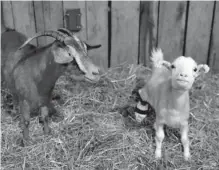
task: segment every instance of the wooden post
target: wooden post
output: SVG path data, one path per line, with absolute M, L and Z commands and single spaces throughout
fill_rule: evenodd
M 34 1 L 34 5 L 36 18 L 36 24 L 37 32 L 43 31 L 46 30 L 56 30 L 61 27 L 63 27 L 63 8 L 62 1 Z M 53 40 L 54 42 L 54 38 L 48 37 L 40 37 L 38 40 L 38 41 L 40 45 L 44 45 L 52 42 Z
M 195 59 L 198 63 L 207 63 L 209 45 L 211 28 L 212 19 L 213 13 L 213 9 L 214 1 L 207 1 L 203 2 L 195 1 L 191 1 L 189 5 L 188 25 L 187 28 L 186 45 L 185 54 L 186 56 L 190 56 Z
M 140 8 L 140 19 L 139 46 L 139 64 L 141 64 L 149 66 L 150 61 L 150 57 L 152 48 L 156 47 L 157 43 L 157 34 L 158 8 L 158 1 L 141 1 Z
M 210 50 L 209 62 L 210 68 L 211 68 L 213 72 L 215 72 L 219 73 L 219 2 L 216 2 L 215 5 L 216 5 L 215 10 L 214 17 L 213 28 Z
M 31 1 L 12 1 L 13 16 L 14 20 L 14 24 L 16 31 L 20 32 L 29 37 L 33 36 L 36 32 L 35 22 L 33 6 L 33 2 Z M 37 45 L 37 41 L 35 40 L 31 41 L 32 44 Z
M 15 27 L 14 25 L 13 12 L 11 1 L 3 1 L 1 2 L 2 8 L 1 6 L 2 10 L 2 15 L 4 15 L 0 18 L 4 20 L 1 22 L 5 24 L 3 25 L 7 28 L 14 29 Z
M 112 1 L 112 23 L 111 52 L 111 66 L 116 66 L 116 65 L 124 63 L 124 62 L 132 64 L 134 63 L 137 64 L 138 58 L 138 46 L 139 40 L 138 42 L 139 34 L 139 14 L 140 2 L 138 1 Z
M 165 60 L 172 61 L 177 57 L 183 54 L 184 37 L 185 29 L 185 22 L 186 10 L 187 2 L 185 1 L 177 1 L 173 2 L 163 1 L 161 2 L 160 3 L 159 22 L 158 41 L 158 47 L 160 47 L 163 51 Z
M 97 2 L 93 1 L 87 1 L 87 29 L 88 41 L 86 41 L 92 45 L 99 44 L 103 45 L 98 49 L 96 49 L 88 51 L 89 57 L 91 57 L 95 64 L 99 65 L 105 69 L 108 67 L 108 2 L 106 1 Z

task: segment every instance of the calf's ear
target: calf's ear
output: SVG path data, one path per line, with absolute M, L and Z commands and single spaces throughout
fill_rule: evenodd
M 52 49 L 52 53 L 54 56 L 54 60 L 56 63 L 63 64 L 69 63 L 74 59 L 70 54 L 68 49 L 67 48 L 63 48 L 57 47 Z
M 208 65 L 204 64 L 200 64 L 200 66 L 199 64 L 197 68 L 198 70 L 199 75 L 201 73 L 205 73 L 209 72 L 210 69 Z

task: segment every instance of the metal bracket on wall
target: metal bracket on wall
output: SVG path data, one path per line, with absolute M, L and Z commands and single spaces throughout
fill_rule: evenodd
M 81 20 L 81 14 L 80 9 L 71 9 L 67 10 L 65 15 L 66 19 L 66 23 L 67 29 L 71 30 L 69 31 L 77 32 L 81 30 L 82 29 Z

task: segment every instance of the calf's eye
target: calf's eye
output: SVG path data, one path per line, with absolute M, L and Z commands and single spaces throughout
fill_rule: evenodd
M 194 70 L 195 73 L 197 70 L 197 68 L 192 69 Z
M 171 67 L 173 69 L 176 67 L 172 64 Z

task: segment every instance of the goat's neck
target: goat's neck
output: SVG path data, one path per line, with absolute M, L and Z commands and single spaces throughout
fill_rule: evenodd
M 170 89 L 170 100 L 171 100 L 170 102 L 173 108 L 179 111 L 188 111 L 189 109 L 189 94 L 188 90 L 182 90 L 176 89 L 172 87 Z
M 55 63 L 53 56 L 50 51 L 46 51 L 43 55 L 36 56 L 32 59 L 36 60 L 38 58 L 36 57 L 41 57 L 41 61 L 37 63 L 41 64 L 36 68 L 40 68 L 40 71 L 39 69 L 35 69 L 39 72 L 35 73 L 38 78 L 37 80 L 39 84 L 40 88 L 45 89 L 46 92 L 48 89 L 52 89 L 54 87 L 50 87 L 54 85 L 57 80 L 63 73 L 66 69 L 66 66 L 64 65 L 59 64 Z M 37 75 L 41 75 L 42 76 L 37 76 Z M 35 63 L 38 61 L 34 61 Z M 41 51 L 44 52 L 44 50 Z

